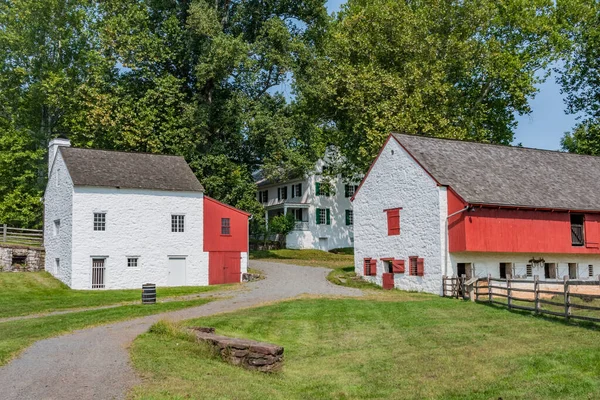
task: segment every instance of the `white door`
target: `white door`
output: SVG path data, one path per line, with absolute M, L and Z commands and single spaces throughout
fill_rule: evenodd
M 183 257 L 169 257 L 168 268 L 168 273 L 167 286 L 184 286 L 186 283 L 186 259 Z
M 324 251 L 328 251 L 328 238 L 319 238 L 319 249 Z

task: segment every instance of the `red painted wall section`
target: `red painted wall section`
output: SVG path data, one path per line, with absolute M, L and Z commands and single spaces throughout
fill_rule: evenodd
M 600 216 L 595 214 L 586 214 L 584 220 L 585 238 L 586 246 L 572 246 L 571 235 L 570 214 L 566 212 L 558 212 L 481 208 L 475 208 L 474 210 L 465 212 L 449 221 L 449 252 L 469 251 L 480 252 L 551 253 L 580 254 L 600 254 Z M 449 215 L 451 201 L 449 195 Z
M 248 252 L 248 224 L 249 214 L 235 208 L 219 202 L 209 197 L 204 196 L 204 251 L 233 251 Z M 230 235 L 221 235 L 221 218 L 230 218 Z
M 449 251 L 451 252 L 466 251 L 465 220 L 465 211 L 452 217 L 448 218 Z M 448 215 L 450 215 L 465 208 L 466 203 L 455 194 L 452 190 L 448 189 L 447 191 L 448 205 Z

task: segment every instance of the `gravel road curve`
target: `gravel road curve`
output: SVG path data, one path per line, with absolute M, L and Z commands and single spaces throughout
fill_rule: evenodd
M 38 341 L 24 352 L 19 357 L 0 369 L 0 399 L 122 399 L 131 387 L 140 382 L 130 364 L 127 348 L 137 336 L 146 331 L 155 322 L 161 319 L 182 320 L 210 315 L 258 305 L 262 303 L 289 299 L 303 294 L 335 296 L 361 296 L 361 290 L 333 285 L 325 279 L 329 268 L 307 267 L 251 260 L 250 266 L 266 273 L 266 279 L 246 284 L 243 290 L 223 293 L 227 298 L 200 306 L 77 331 L 61 336 Z

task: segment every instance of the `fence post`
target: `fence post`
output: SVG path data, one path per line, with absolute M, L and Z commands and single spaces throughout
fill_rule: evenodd
M 1 241 L 6 242 L 7 240 L 7 224 L 3 224 L 3 234 L 2 236 L 3 240 Z
M 492 303 L 493 297 L 491 283 L 491 273 L 488 273 L 488 279 L 487 277 L 488 285 L 488 299 L 490 304 Z
M 465 278 L 465 274 L 462 274 L 460 278 L 460 285 L 462 292 L 462 296 L 463 300 L 466 300 L 466 293 Z
M 534 278 L 534 293 L 535 309 L 535 313 L 538 314 L 539 314 L 539 304 L 540 306 L 539 299 L 539 275 L 535 275 Z
M 507 276 L 507 282 L 506 280 L 507 286 L 507 299 L 508 309 L 510 310 L 512 307 L 512 297 L 511 284 L 511 280 L 509 276 Z
M 565 319 L 568 321 L 570 317 L 571 312 L 570 303 L 570 287 L 568 279 L 568 276 L 565 275 L 563 278 L 564 282 L 564 294 L 565 314 Z
M 446 275 L 443 275 L 442 278 L 442 297 L 446 297 Z

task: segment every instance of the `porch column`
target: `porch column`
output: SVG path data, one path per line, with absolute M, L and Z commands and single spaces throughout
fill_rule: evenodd
M 265 226 L 268 230 L 269 217 L 268 216 L 268 210 L 265 209 Z

